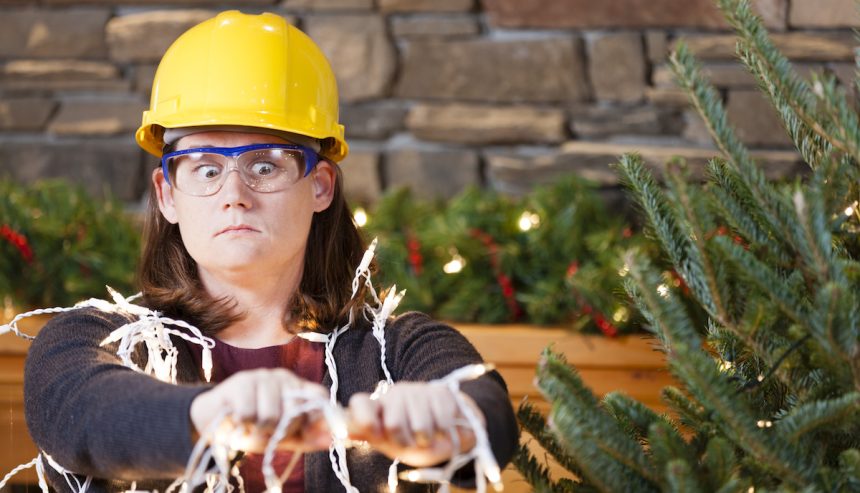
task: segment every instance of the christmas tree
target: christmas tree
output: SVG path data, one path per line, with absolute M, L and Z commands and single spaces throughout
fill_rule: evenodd
M 671 59 L 675 74 L 706 123 L 722 155 L 709 162 L 705 184 L 690 183 L 682 163 L 667 164 L 663 189 L 636 155 L 624 155 L 617 167 L 645 217 L 650 230 L 707 318 L 700 324 L 644 256 L 634 250 L 625 254 L 626 285 L 666 354 L 669 368 L 681 384 L 662 391 L 671 413 L 660 415 L 622 394 L 612 393 L 599 400 L 560 356 L 547 349 L 538 368 L 538 385 L 553 405 L 548 420 L 526 404 L 518 410 L 522 425 L 574 478 L 558 479 L 523 447 L 516 465 L 537 491 L 860 491 L 860 347 L 857 342 L 860 323 L 858 244 L 858 163 L 860 159 L 860 121 L 833 76 L 821 74 L 804 81 L 775 47 L 746 0 L 721 0 L 717 3 L 738 35 L 737 53 L 778 112 L 791 139 L 810 169 L 808 178 L 788 184 L 769 183 L 729 125 L 719 95 L 709 84 L 685 45 L 679 44 Z

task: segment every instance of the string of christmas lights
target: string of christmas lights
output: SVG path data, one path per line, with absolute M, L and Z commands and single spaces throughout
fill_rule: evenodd
M 130 303 L 140 294 L 126 298 L 108 287 L 113 303 L 92 298 L 68 308 L 52 308 L 36 310 L 15 316 L 10 323 L 0 326 L 0 333 L 11 332 L 30 341 L 35 337 L 22 333 L 17 326 L 18 321 L 29 316 L 50 313 L 59 313 L 89 307 L 112 313 L 121 313 L 138 319 L 116 329 L 101 342 L 102 346 L 118 342 L 117 354 L 125 366 L 168 383 L 176 384 L 177 351 L 169 336 L 174 335 L 201 346 L 203 356 L 201 365 L 207 381 L 211 380 L 212 368 L 211 350 L 215 344 L 214 340 L 203 335 L 199 329 L 182 321 L 164 317 L 158 312 Z M 290 422 L 306 413 L 319 410 L 332 432 L 332 443 L 329 453 L 333 471 L 349 493 L 359 492 L 350 482 L 345 449 L 357 445 L 348 439 L 348 413 L 337 401 L 338 377 L 333 351 L 337 338 L 351 327 L 354 321 L 351 314 L 348 323 L 329 334 L 305 333 L 298 335 L 310 341 L 326 343 L 325 362 L 332 382 L 329 398 L 325 399 L 300 391 L 284 393 L 285 407 L 291 410 L 283 414 L 265 449 L 262 471 L 269 493 L 279 493 L 285 476 L 296 464 L 289 465 L 286 472 L 279 476 L 272 465 L 277 444 L 284 438 Z M 465 453 L 460 452 L 457 428 L 449 430 L 455 452 L 445 467 L 416 469 L 397 475 L 398 460 L 394 461 L 389 470 L 388 480 L 390 492 L 396 491 L 399 477 L 406 480 L 441 484 L 442 492 L 447 491 L 454 473 L 473 460 L 477 479 L 478 491 L 485 492 L 487 479 L 498 492 L 502 489 L 500 472 L 481 421 L 459 391 L 461 381 L 477 378 L 491 369 L 490 365 L 478 364 L 461 368 L 441 379 L 428 384 L 448 386 L 463 418 L 455 426 L 470 429 L 476 440 L 474 447 Z M 178 489 L 180 493 L 185 493 L 204 483 L 208 493 L 231 493 L 234 489 L 229 480 L 235 478 L 241 492 L 245 490 L 234 460 L 241 447 L 240 427 L 230 427 L 230 410 L 225 410 L 200 437 L 189 459 L 185 475 L 172 483 L 165 493 Z M 364 316 L 373 324 L 373 334 L 381 346 L 380 364 L 386 378 L 376 388 L 374 395 L 378 399 L 394 382 L 386 365 L 384 327 L 406 292 L 392 287 L 381 302 L 371 283 L 370 266 L 378 241 L 374 239 L 356 270 L 352 285 L 354 298 L 363 281 L 377 305 L 373 307 L 365 303 Z M 35 459 L 14 469 L 0 481 L 0 489 L 19 471 L 36 466 L 40 487 L 44 493 L 49 493 L 44 472 L 45 461 L 65 478 L 71 490 L 77 493 L 85 493 L 93 479 L 88 475 L 82 484 L 76 475 L 60 466 L 43 451 Z M 133 350 L 143 342 L 148 354 L 147 365 L 141 369 L 132 359 Z M 297 401 L 304 401 L 302 405 L 291 405 Z M 175 326 L 186 330 L 178 330 L 168 326 Z M 218 433 L 226 429 L 232 432 Z

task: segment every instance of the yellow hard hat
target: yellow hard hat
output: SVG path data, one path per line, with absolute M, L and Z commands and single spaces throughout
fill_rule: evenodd
M 227 11 L 197 25 L 180 36 L 165 53 L 155 73 L 149 110 L 143 113 L 142 124 L 136 133 L 136 140 L 143 149 L 159 158 L 162 154 L 164 129 L 216 125 L 256 127 L 299 134 L 322 140 L 321 156 L 337 163 L 348 154 L 343 125 L 338 124 L 338 97 L 336 81 L 328 61 L 311 39 L 280 16 L 273 14 L 248 15 L 235 11 Z

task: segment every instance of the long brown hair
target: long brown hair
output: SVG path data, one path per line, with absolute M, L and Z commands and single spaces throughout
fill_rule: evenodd
M 292 300 L 284 300 L 287 306 L 286 317 L 295 322 L 300 330 L 328 333 L 344 323 L 352 310 L 357 321 L 367 295 L 367 288 L 362 284 L 355 298 L 351 297 L 353 276 L 366 248 L 364 239 L 354 222 L 342 191 L 342 174 L 338 165 L 332 165 L 336 172 L 333 199 L 328 209 L 314 214 L 304 257 L 303 275 L 298 289 Z M 150 191 L 144 227 L 143 250 L 138 276 L 145 304 L 168 315 L 196 325 L 210 336 L 244 317 L 234 312 L 235 301 L 229 298 L 214 299 L 205 291 L 198 275 L 196 263 L 187 252 L 181 238 L 178 225 L 169 223 L 159 211 L 154 186 L 150 185 Z

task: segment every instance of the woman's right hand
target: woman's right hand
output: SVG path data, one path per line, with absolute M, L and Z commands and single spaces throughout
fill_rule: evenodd
M 283 413 L 308 401 L 308 397 L 289 397 L 297 391 L 327 400 L 329 396 L 328 389 L 318 384 L 302 379 L 286 369 L 259 369 L 238 372 L 209 390 L 198 395 L 191 403 L 190 417 L 196 432 L 194 440 L 214 426 L 213 421 L 227 413 L 225 418 L 215 432 L 217 436 L 241 437 L 234 446 L 248 452 L 263 452 Z M 279 447 L 303 451 L 326 450 L 331 442 L 331 432 L 321 412 L 313 411 L 294 418 L 289 425 L 284 439 L 279 443 Z

